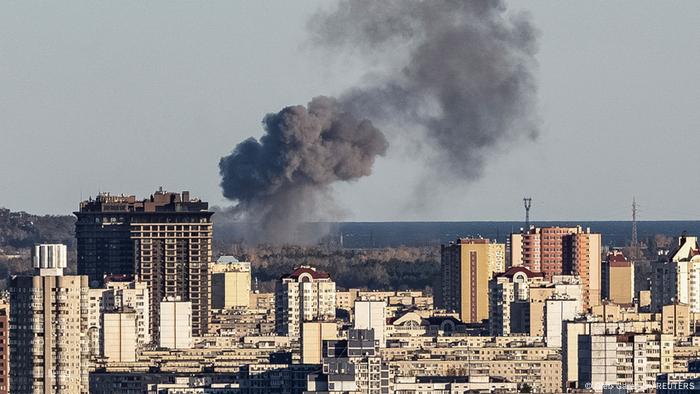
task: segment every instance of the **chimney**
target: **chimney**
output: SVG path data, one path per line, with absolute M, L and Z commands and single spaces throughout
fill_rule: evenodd
M 182 191 L 182 202 L 186 202 L 185 203 L 190 201 L 190 192 L 188 191 Z

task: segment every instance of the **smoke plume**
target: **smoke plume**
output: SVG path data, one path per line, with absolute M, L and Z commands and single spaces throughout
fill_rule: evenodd
M 366 83 L 343 94 L 340 99 L 356 113 L 376 121 L 401 124 L 401 129 L 415 132 L 415 125 L 421 126 L 425 143 L 433 150 L 432 163 L 438 171 L 449 170 L 452 176 L 473 180 L 481 174 L 485 160 L 494 148 L 525 138 L 534 138 L 537 134 L 537 121 L 535 104 L 536 86 L 534 75 L 536 44 L 536 31 L 527 16 L 522 14 L 508 15 L 503 1 L 487 0 L 458 1 L 454 0 L 344 0 L 332 11 L 318 13 L 309 23 L 313 42 L 336 54 L 343 51 L 351 55 L 364 57 L 379 69 L 365 78 Z
M 278 242 L 301 241 L 294 236 L 303 221 L 319 220 L 323 210 L 333 206 L 327 194 L 329 185 L 337 181 L 350 181 L 370 174 L 376 157 L 385 153 L 388 145 L 383 133 L 365 119 L 357 119 L 351 113 L 344 111 L 335 99 L 327 97 L 316 97 L 306 106 L 289 106 L 274 114 L 269 114 L 262 120 L 266 134 L 258 141 L 252 137 L 239 144 L 229 156 L 222 158 L 219 164 L 224 196 L 238 202 L 233 212 L 238 216 L 260 226 L 258 230 L 267 241 Z
M 375 158 L 385 153 L 388 145 L 384 136 L 369 120 L 399 132 L 393 137 L 417 139 L 428 147 L 424 156 L 428 167 L 442 174 L 429 180 L 444 179 L 444 171 L 449 171 L 450 179 L 474 180 L 482 173 L 485 161 L 496 149 L 537 135 L 535 60 L 537 34 L 527 15 L 507 13 L 504 2 L 495 0 L 341 0 L 333 9 L 321 11 L 309 20 L 311 42 L 330 56 L 346 55 L 370 65 L 370 70 L 355 87 L 341 94 L 338 99 L 318 96 L 306 107 L 294 106 L 266 116 L 263 122 L 266 133 L 259 141 L 252 138 L 240 143 L 231 155 L 221 159 L 220 166 L 224 196 L 237 202 L 234 211 L 239 217 L 258 222 L 266 239 L 289 240 L 301 221 L 316 219 L 327 206 L 329 185 L 337 181 L 350 181 L 370 174 Z

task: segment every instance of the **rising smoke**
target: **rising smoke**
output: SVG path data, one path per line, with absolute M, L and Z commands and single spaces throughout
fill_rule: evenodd
M 504 2 L 492 0 L 341 0 L 333 10 L 316 13 L 309 22 L 312 43 L 334 54 L 344 53 L 372 63 L 372 71 L 355 87 L 341 94 L 338 99 L 316 97 L 307 107 L 288 107 L 263 119 L 266 133 L 259 142 L 251 138 L 238 145 L 230 156 L 224 157 L 220 163 L 224 196 L 238 202 L 234 211 L 244 218 L 259 222 L 264 235 L 267 239 L 288 240 L 300 223 L 327 207 L 329 186 L 335 181 L 350 181 L 370 174 L 375 158 L 385 152 L 387 144 L 383 134 L 368 119 L 419 136 L 429 148 L 429 167 L 441 172 L 448 169 L 452 179 L 474 180 L 482 173 L 485 160 L 495 149 L 523 138 L 535 138 L 537 133 L 535 66 L 536 32 L 527 15 L 507 13 Z
M 262 120 L 266 133 L 260 140 L 249 138 L 238 145 L 230 156 L 222 158 L 219 165 L 224 196 L 238 202 L 233 212 L 238 216 L 259 225 L 251 237 L 274 242 L 304 241 L 295 236 L 299 230 L 298 224 L 304 221 L 323 219 L 322 214 L 333 207 L 327 189 L 335 181 L 350 181 L 370 174 L 376 157 L 385 153 L 388 145 L 383 133 L 365 119 L 357 119 L 351 113 L 344 111 L 335 99 L 327 97 L 316 97 L 308 105 L 287 107 L 275 114 L 269 114 Z

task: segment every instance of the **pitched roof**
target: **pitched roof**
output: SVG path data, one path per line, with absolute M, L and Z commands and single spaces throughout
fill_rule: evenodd
M 504 272 L 496 274 L 495 277 L 503 277 L 512 278 L 516 274 L 521 272 L 525 274 L 528 278 L 539 277 L 544 277 L 544 273 L 538 272 L 537 273 L 530 270 L 525 267 L 521 266 L 515 266 L 510 268 Z
M 306 266 L 301 266 L 297 268 L 291 273 L 283 275 L 281 279 L 289 278 L 294 279 L 298 279 L 303 274 L 308 274 L 314 279 L 326 279 L 331 277 L 327 272 L 319 271 L 314 268 Z

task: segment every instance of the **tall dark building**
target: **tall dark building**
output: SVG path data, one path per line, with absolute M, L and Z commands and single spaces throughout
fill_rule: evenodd
M 99 286 L 102 282 L 104 275 L 111 274 L 135 275 L 139 280 L 148 283 L 150 296 L 151 330 L 152 337 L 157 337 L 159 324 L 159 303 L 168 296 L 179 296 L 184 301 L 192 301 L 192 319 L 193 335 L 201 335 L 207 331 L 209 300 L 209 278 L 208 265 L 211 261 L 212 221 L 213 212 L 208 210 L 208 204 L 198 199 L 191 199 L 188 192 L 176 193 L 166 192 L 161 189 L 147 199 L 137 200 L 135 196 L 113 195 L 102 193 L 95 198 L 80 202 L 80 211 L 74 213 L 77 217 L 76 228 L 78 267 L 79 274 L 88 276 L 92 287 Z

